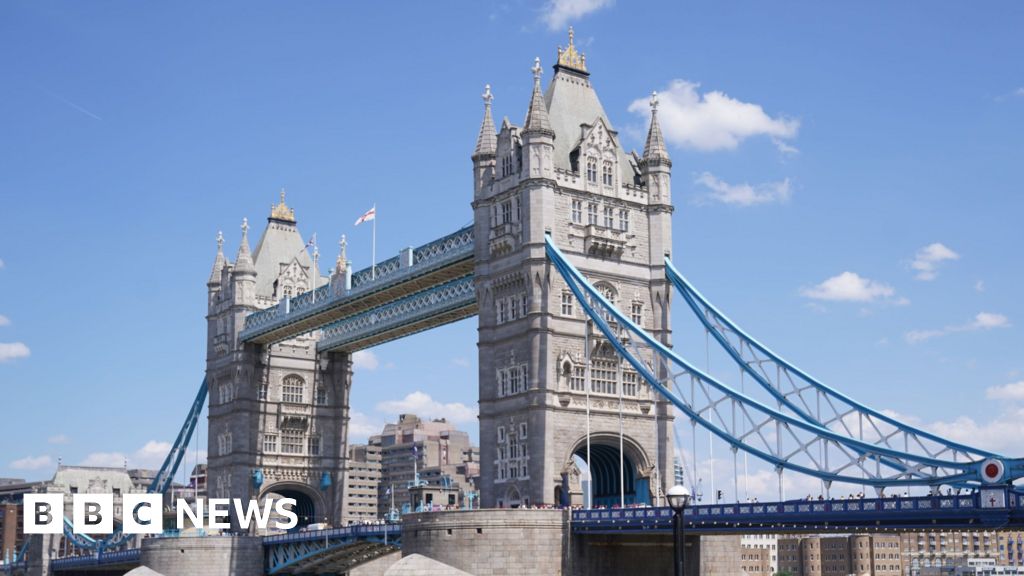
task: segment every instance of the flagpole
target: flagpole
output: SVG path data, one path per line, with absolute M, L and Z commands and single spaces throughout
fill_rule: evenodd
M 373 212 L 374 216 L 372 220 L 373 223 L 372 228 L 372 249 L 371 260 L 372 258 L 371 267 L 371 280 L 375 280 L 376 259 L 375 256 L 376 230 L 376 212 L 375 214 L 376 205 L 374 204 L 373 208 Z

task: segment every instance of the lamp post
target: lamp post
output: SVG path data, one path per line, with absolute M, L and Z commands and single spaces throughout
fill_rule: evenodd
M 684 485 L 675 485 L 668 490 L 666 495 L 669 505 L 673 511 L 674 559 L 674 572 L 675 576 L 683 576 L 685 571 L 684 566 L 685 551 L 684 548 L 684 521 L 683 517 L 684 511 L 690 501 L 691 496 L 689 491 Z

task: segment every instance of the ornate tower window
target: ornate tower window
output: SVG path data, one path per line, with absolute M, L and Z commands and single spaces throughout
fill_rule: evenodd
M 613 169 L 611 161 L 604 161 L 602 165 L 602 183 L 606 186 L 612 186 L 613 182 Z
M 586 369 L 584 365 L 579 364 L 572 367 L 572 373 L 570 381 L 570 389 L 574 391 L 583 392 L 585 388 Z
M 603 210 L 604 218 L 604 227 L 609 228 L 609 229 L 614 228 L 614 209 L 609 206 L 605 206 Z
M 574 296 L 572 292 L 567 290 L 564 290 L 561 295 L 561 316 L 572 317 L 574 314 L 574 309 L 573 302 Z
M 318 405 L 322 406 L 327 404 L 327 389 L 323 386 L 319 386 L 316 388 L 315 403 Z
M 597 182 L 597 162 L 594 158 L 588 157 L 586 163 L 586 178 L 588 182 L 595 183 Z
M 629 209 L 619 209 L 619 229 L 624 232 L 628 232 L 629 228 Z
M 284 378 L 282 388 L 282 401 L 289 403 L 303 403 L 304 399 L 304 395 L 305 383 L 303 379 L 297 375 L 289 375 Z
M 277 453 L 277 441 L 278 439 L 276 434 L 264 434 L 263 439 L 263 453 Z
M 598 207 L 597 203 L 592 202 L 588 204 L 588 225 L 594 225 L 598 224 Z
M 308 453 L 311 455 L 320 455 L 321 451 L 321 436 L 318 434 L 314 434 L 309 437 L 309 448 Z
M 572 222 L 578 224 L 582 222 L 582 200 L 572 200 L 571 206 L 572 208 Z
M 511 223 L 512 219 L 512 200 L 505 200 L 501 205 L 501 219 L 500 224 L 507 224 Z
M 281 436 L 281 452 L 287 454 L 302 454 L 304 446 L 304 435 L 302 430 L 292 429 L 287 429 L 282 431 Z
M 259 389 L 258 396 L 259 400 L 267 400 L 268 396 L 269 383 L 264 382 L 259 385 Z
M 635 324 L 642 325 L 643 315 L 643 303 L 635 301 L 631 305 L 631 321 Z

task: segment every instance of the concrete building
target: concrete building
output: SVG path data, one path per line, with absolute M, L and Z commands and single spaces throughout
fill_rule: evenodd
M 344 490 L 342 520 L 345 525 L 377 520 L 379 516 L 378 498 L 382 472 L 380 446 L 373 444 L 358 444 L 349 446 Z
M 788 573 L 794 576 L 847 576 L 851 574 L 870 576 L 902 576 L 903 570 L 900 537 L 895 534 L 859 534 L 851 535 L 795 537 L 778 537 L 778 573 Z
M 326 285 L 332 279 L 321 275 L 299 231 L 294 211 L 286 205 L 283 190 L 279 204 L 272 206 L 267 223 L 254 251 L 250 253 L 247 221 L 243 221 L 241 241 L 235 262 L 225 260 L 222 237 L 218 237 L 218 249 L 208 284 L 207 382 L 209 389 L 208 493 L 211 497 L 264 498 L 274 495 L 296 499 L 300 524 L 326 520 L 335 525 L 341 524 L 346 450 L 349 390 L 351 382 L 351 355 L 345 352 L 317 353 L 315 333 L 270 345 L 244 344 L 237 339 L 247 314 L 274 306 L 288 306 L 291 298 L 314 288 Z M 335 266 L 335 278 L 345 274 L 348 266 L 342 251 Z
M 619 391 L 623 398 L 626 473 L 622 481 L 628 502 L 648 502 L 673 479 L 672 411 L 592 327 L 564 281 L 552 270 L 544 252 L 547 233 L 575 264 L 621 310 L 651 335 L 670 345 L 669 290 L 662 261 L 672 248 L 671 165 L 652 100 L 652 118 L 643 154 L 625 152 L 592 84 L 588 62 L 575 46 L 571 29 L 567 48 L 559 49 L 551 83 L 542 91 L 540 59 L 533 68 L 533 90 L 522 127 L 505 119 L 497 130 L 491 114 L 492 94 L 486 90 L 484 117 L 472 158 L 474 179 L 475 277 L 479 309 L 479 380 L 481 467 L 481 504 L 485 507 L 564 503 L 580 496 L 570 493 L 574 455 L 584 452 L 588 396 L 590 401 L 593 470 L 619 469 Z M 593 474 L 595 503 L 618 501 L 620 474 Z
M 409 495 L 409 488 L 417 478 L 421 483 L 430 480 L 440 486 L 446 476 L 460 490 L 471 485 L 467 474 L 475 470 L 471 462 L 465 462 L 479 453 L 471 446 L 468 433 L 460 430 L 444 419 L 427 421 L 410 414 L 402 414 L 397 423 L 386 424 L 382 433 L 371 438 L 370 445 L 379 447 L 381 458 L 381 477 L 379 489 L 378 514 L 382 517 L 388 514 L 393 496 L 388 490 L 393 490 L 394 502 L 399 511 L 416 510 Z
M 926 573 L 926 569 L 968 566 L 969 562 L 980 560 L 992 560 L 998 567 L 1024 567 L 1024 531 L 963 531 L 961 532 L 922 532 L 906 533 L 901 536 L 904 563 L 907 567 L 907 575 L 914 576 Z
M 749 561 L 750 570 L 746 570 L 748 574 L 761 573 L 774 574 L 778 567 L 778 535 L 770 535 L 756 534 L 754 535 L 742 535 L 740 541 L 743 556 L 744 566 L 748 566 Z

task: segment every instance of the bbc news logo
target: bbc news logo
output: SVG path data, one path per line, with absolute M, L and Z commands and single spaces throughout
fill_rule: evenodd
M 231 527 L 230 518 L 232 511 L 241 530 L 248 530 L 253 523 L 259 529 L 268 529 L 273 512 L 277 515 L 273 528 L 287 530 L 298 525 L 298 517 L 292 509 L 296 503 L 295 499 L 285 498 L 263 501 L 221 498 L 198 498 L 194 509 L 183 499 L 178 499 L 176 509 L 176 528 L 180 530 L 190 527 L 225 530 Z M 73 494 L 72 499 L 72 513 L 71 526 L 74 533 L 95 535 L 114 534 L 115 507 L 113 494 Z M 121 527 L 122 532 L 128 534 L 161 534 L 165 529 L 162 511 L 164 497 L 159 494 L 124 494 L 121 501 L 124 512 Z M 64 494 L 25 494 L 24 499 L 24 534 L 61 534 L 64 529 Z

